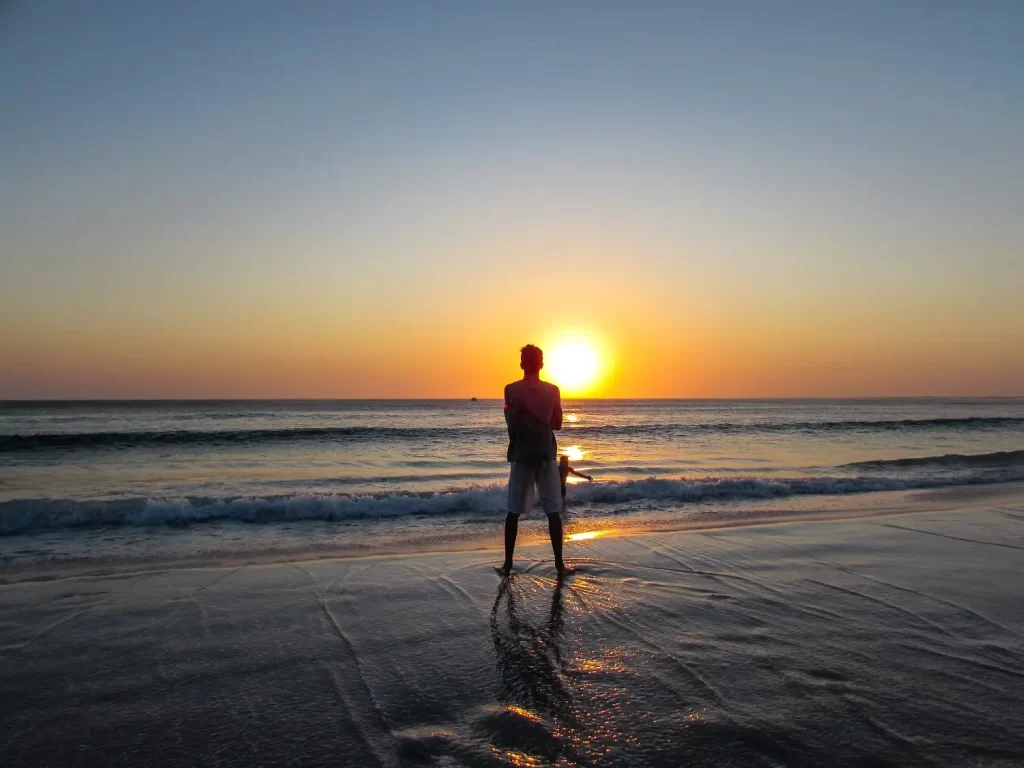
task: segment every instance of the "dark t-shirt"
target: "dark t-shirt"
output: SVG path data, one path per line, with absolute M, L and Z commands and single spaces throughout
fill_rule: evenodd
M 509 445 L 507 453 L 507 460 L 511 462 L 536 462 L 554 460 L 557 454 L 557 448 L 554 435 L 550 427 L 532 414 L 526 413 L 520 413 L 515 422 L 508 425 L 509 439 Z
M 561 425 L 561 413 L 560 394 L 557 387 L 546 382 L 521 380 L 505 387 L 505 411 L 509 437 L 507 460 L 511 462 L 540 462 L 554 460 L 557 454 L 557 446 L 552 426 L 553 422 Z

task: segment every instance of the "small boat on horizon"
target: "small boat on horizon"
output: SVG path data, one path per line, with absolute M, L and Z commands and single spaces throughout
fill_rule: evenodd
M 475 397 L 471 397 L 471 402 L 478 402 L 478 398 L 474 396 Z

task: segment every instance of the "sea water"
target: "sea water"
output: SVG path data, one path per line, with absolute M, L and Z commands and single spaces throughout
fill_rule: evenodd
M 211 553 L 399 545 L 406 540 L 441 542 L 497 525 L 504 511 L 507 437 L 500 400 L 347 400 L 335 401 L 8 402 L 0 404 L 0 560 L 6 566 L 50 560 L 195 556 Z M 593 484 L 571 478 L 567 506 L 575 520 L 649 518 L 712 521 L 752 509 L 761 515 L 796 498 L 830 499 L 874 492 L 1024 481 L 1024 399 L 881 399 L 756 401 L 660 400 L 573 400 L 564 402 L 565 422 L 557 441 L 575 468 L 594 477 Z

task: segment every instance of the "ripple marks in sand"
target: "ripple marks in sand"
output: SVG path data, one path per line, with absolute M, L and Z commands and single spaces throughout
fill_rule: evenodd
M 943 538 L 988 546 L 1002 547 L 1024 551 L 1024 547 L 1018 545 L 1001 542 L 984 541 L 971 538 L 958 536 L 899 525 L 892 523 L 882 523 L 881 525 L 885 527 L 904 530 Z
M 293 568 L 305 574 L 313 583 L 313 590 L 319 602 L 326 624 L 339 641 L 348 659 L 348 663 L 337 663 L 323 662 L 329 675 L 339 701 L 345 709 L 356 733 L 378 765 L 383 768 L 397 765 L 396 745 L 390 728 L 365 676 L 359 656 L 352 642 L 335 616 L 328 607 L 326 597 L 312 573 L 302 566 L 291 564 Z
M 948 599 L 936 596 L 926 592 L 897 584 L 859 571 L 839 564 L 826 561 L 819 561 L 826 565 L 859 578 L 865 579 L 877 584 L 883 585 L 892 589 L 917 596 L 964 613 L 988 625 L 1016 638 L 1021 638 L 1021 633 L 1015 629 L 1000 622 L 974 609 Z
M 849 595 L 857 597 L 861 599 L 908 616 L 915 620 L 932 628 L 945 635 L 952 637 L 954 634 L 944 626 L 927 618 L 916 612 L 899 604 L 893 603 L 878 597 L 849 588 L 806 577 L 805 581 L 814 584 Z

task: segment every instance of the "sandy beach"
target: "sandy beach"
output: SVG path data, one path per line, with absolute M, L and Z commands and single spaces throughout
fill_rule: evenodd
M 522 546 L 517 575 L 504 582 L 494 571 L 494 551 L 423 553 L 229 567 L 142 570 L 8 583 L 0 588 L 0 644 L 3 696 L 0 747 L 6 765 L 224 765 L 281 764 L 527 766 L 566 765 L 1019 765 L 1024 756 L 1024 495 L 969 499 L 963 490 L 958 508 L 923 501 L 919 513 L 635 535 L 578 531 L 567 551 L 578 572 L 561 585 L 554 580 L 548 546 Z

